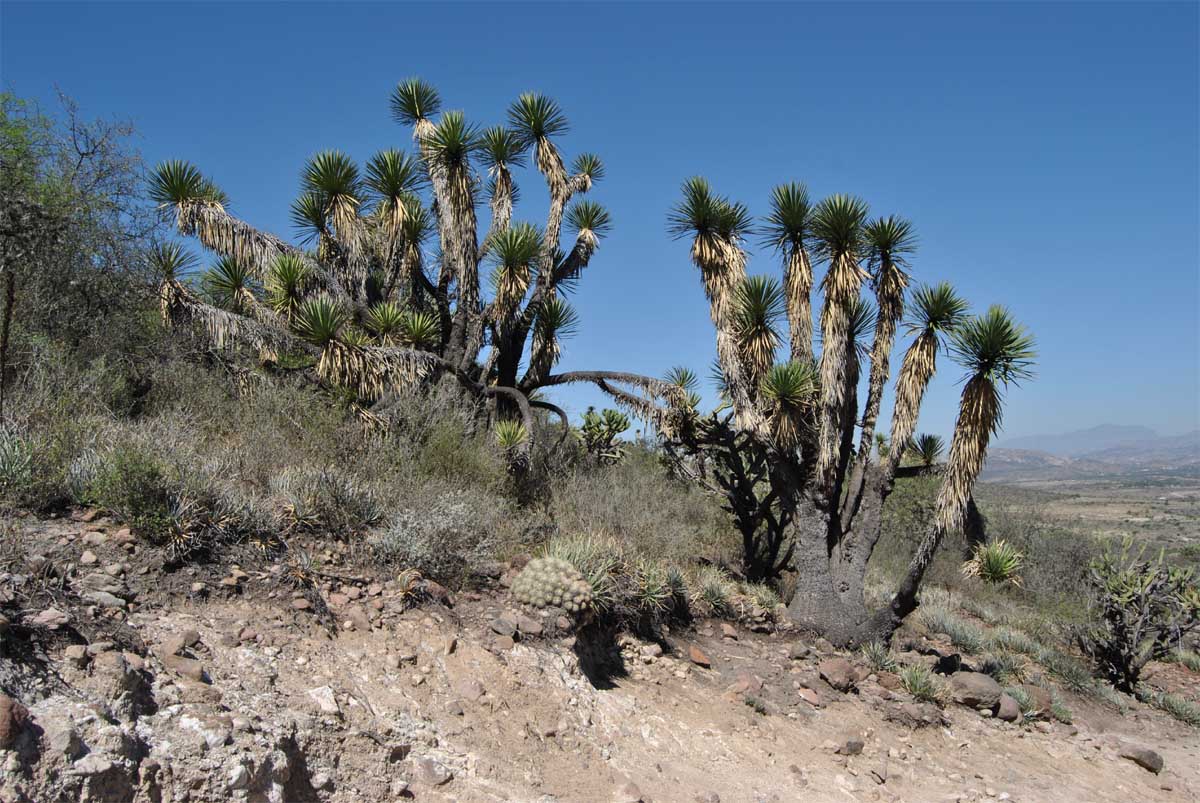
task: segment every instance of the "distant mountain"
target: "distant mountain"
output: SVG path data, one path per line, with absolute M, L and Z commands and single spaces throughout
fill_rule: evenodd
M 1090 428 L 1061 434 L 1028 436 L 1007 440 L 997 444 L 997 448 L 1024 450 L 1034 450 L 1067 457 L 1077 457 L 1094 452 L 1136 443 L 1156 440 L 1160 436 L 1153 430 L 1143 426 L 1106 424 Z
M 1175 436 L 1160 436 L 1148 427 L 1103 425 L 1089 429 L 1062 434 L 1016 438 L 1002 442 L 990 450 L 982 479 L 995 482 L 1028 482 L 1090 479 L 1131 475 L 1161 474 L 1179 476 L 1200 476 L 1200 430 Z

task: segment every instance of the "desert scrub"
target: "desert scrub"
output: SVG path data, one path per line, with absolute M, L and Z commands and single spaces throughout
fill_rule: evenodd
M 755 605 L 772 615 L 780 604 L 781 600 L 777 592 L 768 585 L 755 583 L 743 583 L 741 587 L 741 593 Z
M 903 688 L 916 700 L 922 702 L 931 702 L 940 704 L 944 701 L 945 693 L 943 686 L 933 673 L 926 667 L 919 665 L 902 667 L 899 674 Z
M 1182 665 L 1191 671 L 1200 673 L 1200 654 L 1193 650 L 1188 650 L 1178 649 L 1171 657 L 1172 660 Z
M 1159 691 L 1155 691 L 1139 687 L 1137 694 L 1138 699 L 1153 707 L 1163 711 L 1180 721 L 1194 727 L 1200 728 L 1200 706 L 1178 695 Z
M 592 588 L 575 567 L 565 561 L 553 558 L 538 558 L 529 562 L 516 578 L 512 587 L 512 593 L 517 600 L 525 604 L 540 608 L 555 607 L 564 609 L 571 613 L 578 614 L 589 610 L 592 604 Z
M 737 591 L 737 585 L 723 569 L 714 565 L 702 565 L 695 570 L 689 584 L 691 591 L 691 602 L 703 613 L 719 616 L 727 616 L 733 613 L 733 598 Z
M 980 666 L 980 671 L 991 676 L 1001 684 L 1024 681 L 1029 671 L 1029 663 L 1027 659 L 1018 653 L 1001 651 L 985 656 Z
M 283 530 L 318 532 L 343 537 L 364 532 L 383 523 L 386 514 L 377 492 L 368 484 L 334 466 L 320 468 L 289 468 L 280 473 L 271 484 L 272 493 L 276 500 L 277 516 Z
M 18 502 L 26 496 L 33 481 L 33 458 L 34 448 L 29 439 L 23 437 L 12 431 L 5 429 L 0 431 L 0 496 L 7 500 Z
M 454 587 L 460 586 L 471 568 L 494 558 L 500 539 L 500 527 L 508 506 L 486 492 L 461 490 L 439 493 L 429 503 L 405 508 L 391 517 L 384 526 L 370 535 L 367 540 L 368 559 L 392 568 L 410 568 L 419 571 L 423 576 Z
M 0 430 L 0 507 L 19 508 L 40 511 L 50 510 L 61 506 L 70 501 L 66 485 L 67 469 L 75 448 L 75 428 L 56 426 L 47 431 L 30 431 L 6 427 Z
M 935 604 L 927 607 L 923 605 L 919 610 L 921 621 L 931 633 L 943 633 L 949 637 L 953 645 L 968 653 L 974 654 L 982 651 L 985 643 L 984 634 L 980 629 L 954 614 L 947 609 Z
M 84 496 L 91 502 L 103 508 L 131 527 L 135 533 L 157 544 L 166 543 L 171 534 L 174 501 L 171 494 L 178 486 L 178 479 L 170 476 L 171 470 L 158 456 L 136 441 L 119 444 L 101 454 Z

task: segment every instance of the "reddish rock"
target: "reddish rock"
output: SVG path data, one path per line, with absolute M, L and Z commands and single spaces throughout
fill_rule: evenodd
M 818 694 L 812 689 L 802 687 L 797 692 L 799 697 L 815 707 L 820 707 L 820 700 Z
M 738 640 L 738 633 L 736 628 L 732 625 L 728 623 L 721 623 L 722 637 L 734 640 Z
M 855 673 L 851 664 L 843 658 L 832 658 L 821 662 L 818 666 L 818 670 L 820 677 L 836 690 L 843 692 L 847 692 L 853 689 L 855 685 Z
M 697 646 L 693 644 L 689 646 L 689 659 L 695 664 L 703 668 L 710 668 L 712 664 L 708 656 Z
M 0 749 L 7 749 L 13 744 L 28 720 L 28 710 L 18 701 L 0 692 Z
M 1000 720 L 1008 722 L 1015 722 L 1021 720 L 1021 713 L 1020 706 L 1014 698 L 1007 694 L 1002 694 L 999 700 L 996 716 Z

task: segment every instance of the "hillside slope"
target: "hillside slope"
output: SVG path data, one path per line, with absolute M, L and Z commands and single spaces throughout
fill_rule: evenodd
M 44 570 L 31 607 L 9 615 L 0 682 L 13 698 L 0 712 L 0 801 L 392 801 L 737 801 L 1194 800 L 1200 789 L 1200 734 L 1142 707 L 1125 716 L 1075 700 L 1075 725 L 1033 719 L 1015 725 L 966 707 L 917 704 L 888 673 L 871 674 L 853 655 L 845 666 L 828 646 L 783 627 L 701 621 L 665 633 L 659 642 L 578 630 L 566 622 L 517 609 L 501 584 L 455 598 L 431 587 L 422 606 L 395 579 L 342 576 L 331 567 L 311 594 L 289 589 L 279 565 L 195 565 L 164 575 L 159 554 L 131 542 L 114 524 L 58 521 L 24 523 L 19 542 Z M 949 647 L 913 632 L 900 635 L 912 660 L 940 661 Z M 33 576 L 4 575 L 0 583 L 11 603 Z M 1122 754 L 1146 762 L 1152 749 L 1166 764 L 1156 775 Z

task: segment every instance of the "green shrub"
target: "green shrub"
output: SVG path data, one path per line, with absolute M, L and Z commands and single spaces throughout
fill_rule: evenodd
M 133 443 L 118 444 L 102 455 L 85 495 L 89 501 L 105 509 L 130 526 L 136 534 L 158 544 L 165 544 L 169 538 L 173 519 L 172 512 L 173 506 L 172 491 L 178 485 L 169 478 L 169 469 L 158 457 L 142 447 Z

